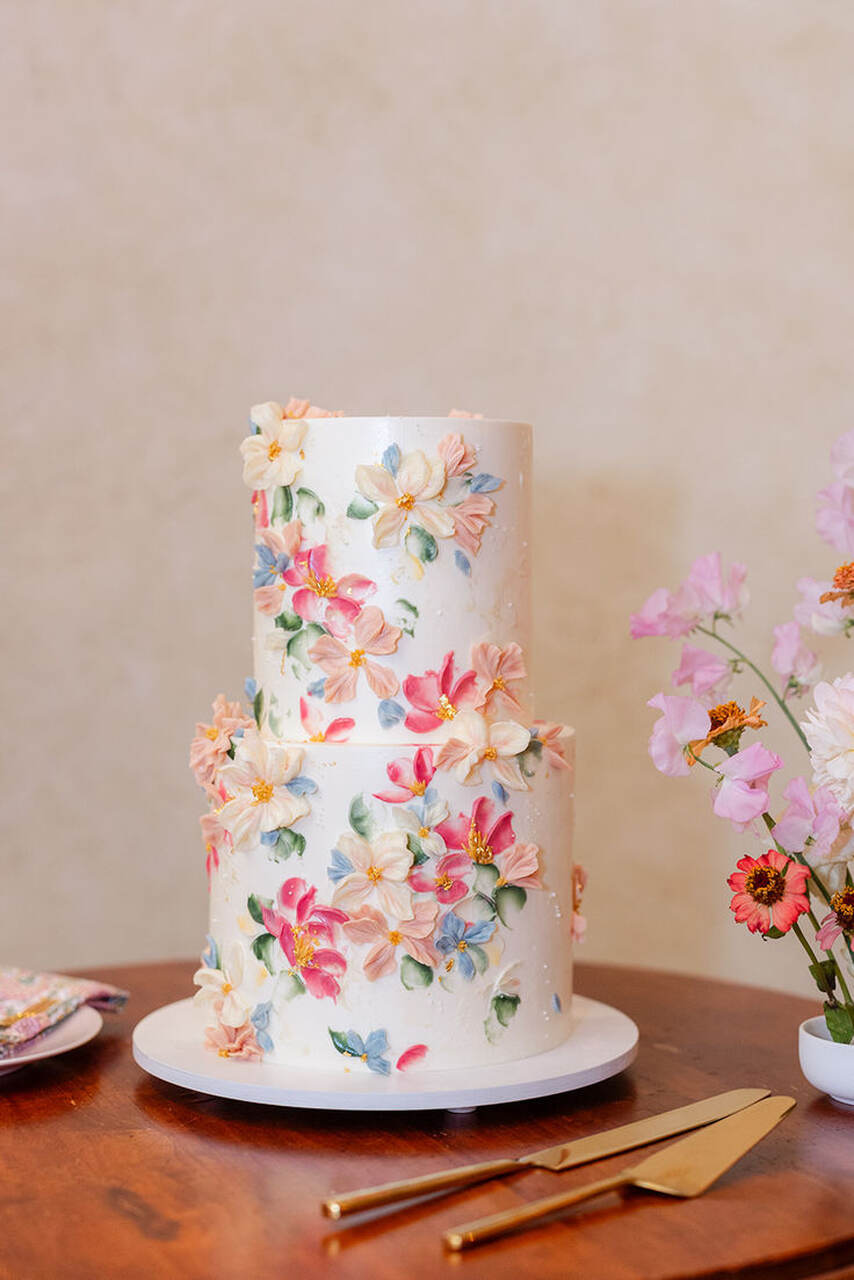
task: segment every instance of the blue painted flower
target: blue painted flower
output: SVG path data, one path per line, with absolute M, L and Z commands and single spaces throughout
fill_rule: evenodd
M 244 684 L 244 688 L 245 694 L 250 703 L 254 702 L 259 687 L 256 680 L 252 677 L 246 677 Z
M 250 1020 L 255 1030 L 258 1043 L 264 1052 L 268 1053 L 272 1052 L 274 1047 L 272 1039 L 269 1034 L 269 1029 L 272 1012 L 272 1001 L 267 1001 L 257 1005 L 250 1015 Z
M 255 548 L 258 559 L 258 563 L 253 576 L 253 584 L 255 588 L 274 585 L 282 574 L 287 570 L 290 564 L 290 558 L 284 553 L 278 554 L 263 544 L 258 544 Z
M 345 1053 L 363 1060 L 370 1070 L 378 1074 L 387 1075 L 391 1072 L 390 1062 L 382 1056 L 388 1049 L 387 1032 L 383 1029 L 371 1031 L 364 1042 L 355 1031 L 349 1030 L 346 1034 L 346 1046 Z
M 467 923 L 453 912 L 448 912 L 442 919 L 440 931 L 436 941 L 437 950 L 446 955 L 452 955 L 464 977 L 468 980 L 474 979 L 476 970 L 475 963 L 470 952 L 471 947 L 486 942 L 492 936 L 495 926 L 494 921 L 482 921 Z
M 354 870 L 353 862 L 336 848 L 332 850 L 332 858 L 330 867 L 328 869 L 328 875 L 329 879 L 336 883 Z
M 207 968 L 216 969 L 220 968 L 219 952 L 217 943 L 209 933 L 206 937 L 206 946 L 200 957 L 203 966 Z

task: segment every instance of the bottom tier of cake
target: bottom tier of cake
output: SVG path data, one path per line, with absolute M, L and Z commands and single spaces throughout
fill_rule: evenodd
M 235 759 L 247 800 L 242 808 L 232 801 L 210 817 L 211 926 L 196 998 L 209 1006 L 208 1045 L 225 1056 L 254 1057 L 329 1070 L 371 1070 L 385 1075 L 418 1062 L 425 1070 L 475 1066 L 538 1054 L 563 1042 L 570 1032 L 572 881 L 573 741 L 568 740 L 564 767 L 533 753 L 525 771 L 529 790 L 508 790 L 484 768 L 477 785 L 462 785 L 452 773 L 434 769 L 438 748 L 315 743 L 299 746 L 256 738 L 257 743 Z M 288 825 L 266 830 L 261 818 L 277 802 L 269 776 L 281 790 Z M 224 771 L 223 799 L 236 794 Z

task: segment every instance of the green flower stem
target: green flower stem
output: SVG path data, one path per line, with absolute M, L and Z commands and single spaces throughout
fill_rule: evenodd
M 821 964 L 796 920 L 792 925 L 792 930 L 798 938 L 810 958 L 811 963 L 817 966 Z
M 795 731 L 805 749 L 809 751 L 809 745 L 800 726 L 785 702 L 780 696 L 772 684 L 759 668 L 743 652 L 722 636 L 713 628 L 709 628 L 699 625 L 694 629 L 716 640 L 732 652 L 742 662 L 754 672 L 764 685 Z

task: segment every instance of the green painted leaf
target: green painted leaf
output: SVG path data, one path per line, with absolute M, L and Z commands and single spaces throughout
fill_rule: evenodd
M 475 864 L 475 868 L 473 886 L 475 891 L 485 895 L 491 897 L 496 883 L 499 878 L 499 871 L 493 862 L 483 864 Z
M 282 486 L 276 488 L 271 519 L 273 523 L 290 521 L 293 514 L 293 497 L 290 487 Z
M 348 816 L 350 825 L 356 833 L 366 839 L 370 839 L 374 828 L 374 821 L 373 816 L 363 794 L 359 794 L 352 799 Z
M 301 857 L 306 847 L 306 836 L 289 828 L 278 828 L 276 844 L 269 846 L 271 855 L 277 860 L 287 860 L 293 853 Z
M 264 707 L 264 694 L 263 687 L 259 687 L 253 702 L 253 711 L 256 723 L 260 729 L 261 726 Z
M 263 924 L 263 918 L 262 909 L 272 907 L 272 899 L 260 898 L 256 894 L 251 894 L 247 901 L 247 908 L 252 919 L 259 924 Z
M 410 990 L 430 986 L 433 980 L 433 970 L 428 966 L 417 961 L 409 955 L 405 955 L 401 961 L 400 972 L 401 980 L 405 988 Z
M 417 558 L 426 563 L 435 561 L 438 555 L 438 545 L 435 538 L 421 526 L 412 525 L 408 533 L 406 539 L 407 550 Z
M 230 745 L 226 754 L 227 754 L 230 759 L 234 760 L 235 756 L 236 747 L 235 746 L 235 742 L 232 738 L 230 741 Z
M 428 860 L 428 855 L 424 850 L 419 838 L 412 833 L 407 833 L 407 846 L 409 850 L 413 855 L 413 865 L 417 866 L 421 865 Z
M 281 996 L 284 1000 L 290 1001 L 300 995 L 305 994 L 305 986 L 298 974 L 294 972 L 290 971 L 281 974 L 277 986 L 277 995 Z
M 415 624 L 419 616 L 419 610 L 414 604 L 404 598 L 399 598 L 394 602 L 399 608 L 395 619 L 396 623 L 404 633 L 414 637 L 415 629 Z
M 834 961 L 829 959 L 825 961 L 809 965 L 809 971 L 819 990 L 828 995 L 832 994 L 836 984 L 836 970 Z
M 329 1034 L 333 1045 L 340 1054 L 350 1054 L 349 1046 L 345 1033 L 333 1030 L 328 1028 Z
M 419 610 L 417 606 L 405 598 L 399 598 L 394 602 L 400 606 L 402 610 L 409 614 L 413 619 L 417 619 L 419 616 Z
M 518 995 L 500 994 L 492 998 L 492 1007 L 500 1024 L 505 1028 L 515 1015 L 522 998 Z
M 310 668 L 312 660 L 309 656 L 309 650 L 325 632 L 323 627 L 315 623 L 309 623 L 289 639 L 286 646 L 288 655 L 293 661 L 306 669 Z
M 295 612 L 289 609 L 285 608 L 280 614 L 276 616 L 274 621 L 276 627 L 286 631 L 297 631 L 302 627 L 303 619 Z
M 256 937 L 251 945 L 251 949 L 256 958 L 265 965 L 269 973 L 273 974 L 275 970 L 274 960 L 276 953 L 276 938 L 270 934 L 265 932 Z
M 374 515 L 378 510 L 378 505 L 371 500 L 361 495 L 356 495 L 351 501 L 347 509 L 346 513 L 348 517 L 361 520 L 367 519 Z
M 495 904 L 491 897 L 478 892 L 471 900 L 466 902 L 465 911 L 466 918 L 474 921 L 495 920 L 496 911 Z
M 480 945 L 473 943 L 469 943 L 468 948 L 468 953 L 474 961 L 475 967 L 478 973 L 483 974 L 487 968 L 489 963 L 488 957 L 485 951 Z
M 832 1005 L 826 1002 L 824 1008 L 826 1024 L 833 1040 L 838 1043 L 850 1044 L 854 1038 L 854 1019 L 851 1008 L 841 1005 Z
M 318 495 L 312 490 L 306 487 L 300 487 L 297 491 L 297 512 L 300 519 L 305 523 L 311 523 L 325 515 L 325 505 Z
M 496 910 L 499 918 L 505 926 L 510 926 L 510 918 L 524 907 L 527 897 L 526 891 L 519 886 L 505 885 L 496 890 L 495 895 Z
M 268 711 L 268 724 L 270 729 L 275 736 L 279 738 L 284 737 L 281 722 L 279 717 L 272 709 Z
M 542 744 L 537 738 L 532 738 L 529 743 L 528 747 L 520 754 L 518 758 L 522 774 L 526 778 L 530 779 L 536 772 L 540 762 L 542 754 Z

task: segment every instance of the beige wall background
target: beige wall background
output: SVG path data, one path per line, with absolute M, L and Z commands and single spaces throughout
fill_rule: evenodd
M 439 411 L 459 405 L 536 424 L 536 671 L 541 711 L 573 721 L 579 732 L 577 854 L 590 868 L 588 956 L 808 990 L 794 941 L 763 945 L 731 923 L 725 877 L 750 841 L 711 816 L 703 779 L 673 782 L 656 775 L 646 754 L 651 697 L 678 663 L 676 647 L 627 639 L 627 615 L 656 586 L 677 581 L 695 555 L 710 548 L 748 559 L 755 601 L 741 635 L 766 661 L 772 624 L 789 616 L 798 575 L 831 572 L 836 556 L 812 532 L 813 491 L 827 480 L 829 443 L 852 424 L 854 9 L 848 0 L 610 0 L 282 2 L 31 0 L 0 4 L 4 216 L 3 517 L 1 959 L 42 966 L 84 966 L 197 952 L 206 919 L 205 877 L 196 826 L 201 801 L 185 764 L 192 725 L 218 690 L 237 691 L 249 670 L 250 534 L 237 450 L 251 402 L 296 394 L 357 413 Z M 803 768 L 783 728 L 768 733 Z M 851 659 L 837 644 L 830 665 Z

